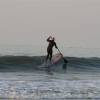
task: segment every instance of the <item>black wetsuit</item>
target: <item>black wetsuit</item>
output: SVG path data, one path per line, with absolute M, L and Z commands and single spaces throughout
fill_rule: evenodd
M 55 46 L 56 49 L 57 47 L 57 46 L 54 40 L 50 40 L 48 37 L 47 42 L 49 42 L 49 44 L 47 48 L 47 55 L 46 59 L 47 61 L 49 58 L 50 62 L 52 57 L 53 51 L 53 47 Z

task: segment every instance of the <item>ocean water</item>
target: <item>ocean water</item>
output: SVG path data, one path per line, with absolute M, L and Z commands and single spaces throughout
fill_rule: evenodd
M 64 58 L 68 60 L 68 63 L 66 69 L 63 69 L 63 60 L 59 61 L 60 62 L 52 66 L 50 66 L 49 71 L 42 65 L 45 60 L 45 56 L 37 56 L 31 55 L 30 51 L 28 56 L 28 54 L 25 53 L 29 50 L 27 50 L 24 52 L 20 53 L 16 52 L 13 48 L 12 50 L 13 52 L 9 51 L 11 50 L 9 48 L 7 52 L 7 50 L 3 50 L 1 53 L 0 60 L 0 98 L 3 99 L 15 99 L 15 98 L 19 100 L 31 99 L 42 100 L 71 100 L 69 99 L 78 100 L 89 100 L 87 99 L 95 100 L 99 100 L 100 96 L 100 58 L 98 57 L 66 57 Z
M 69 57 L 65 57 L 68 61 L 67 70 L 63 69 L 62 64 L 63 66 L 63 62 L 62 60 L 57 64 L 51 67 L 50 70 L 50 74 L 44 67 L 42 68 L 41 66 L 44 60 L 45 60 L 45 56 L 1 56 L 0 59 L 0 97 L 3 98 L 9 98 L 26 99 L 30 98 L 30 99 L 34 98 L 35 99 L 66 99 L 67 98 L 72 99 L 70 98 L 77 99 L 89 99 L 94 98 L 96 99 L 100 97 L 100 58 L 83 58 Z

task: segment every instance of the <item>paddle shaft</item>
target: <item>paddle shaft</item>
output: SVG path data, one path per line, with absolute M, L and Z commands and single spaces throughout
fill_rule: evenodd
M 63 56 L 63 55 L 59 49 L 60 48 L 57 48 L 60 54 Z
M 57 48 L 59 52 L 62 56 L 65 63 L 69 62 L 64 58 L 64 57 L 60 50 L 58 49 L 60 48 Z

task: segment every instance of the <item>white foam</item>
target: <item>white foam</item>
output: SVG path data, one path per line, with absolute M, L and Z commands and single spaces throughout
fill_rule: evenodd
M 53 74 L 55 75 L 49 75 L 45 73 L 24 73 L 20 72 L 22 73 L 15 72 L 17 73 L 0 73 L 0 97 L 13 98 L 33 98 L 37 99 L 44 98 L 50 98 L 48 99 L 55 98 L 100 98 L 100 83 L 99 76 L 95 76 L 93 80 L 92 77 L 92 76 L 85 75 L 89 78 L 82 78 L 86 76 L 82 75 L 84 76 L 80 75 L 78 77 L 78 74 L 67 74 L 69 75 L 65 77 L 65 75 L 59 75 L 55 73 Z

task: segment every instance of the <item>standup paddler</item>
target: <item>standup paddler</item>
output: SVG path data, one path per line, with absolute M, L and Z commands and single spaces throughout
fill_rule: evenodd
M 46 61 L 49 59 L 51 62 L 53 51 L 53 49 L 54 45 L 57 50 L 57 44 L 56 46 L 55 38 L 51 36 L 50 35 L 47 39 L 48 44 L 49 42 L 47 49 L 47 54 Z

